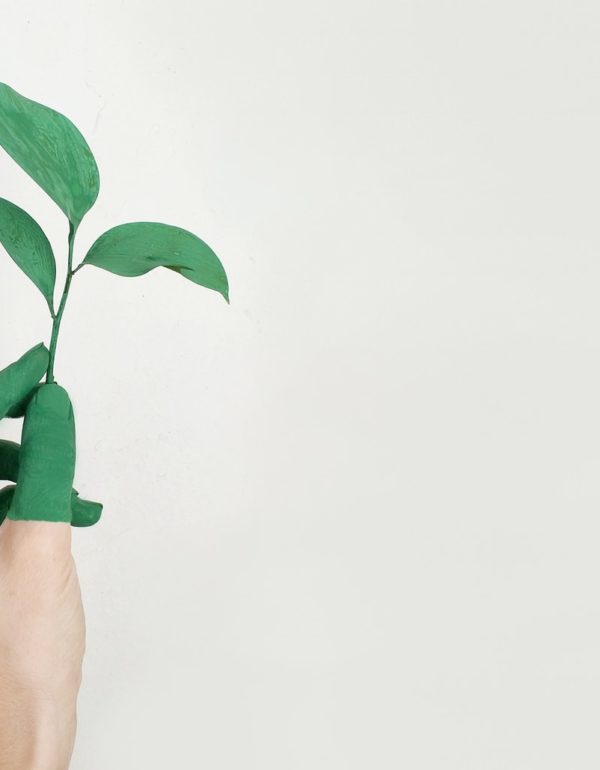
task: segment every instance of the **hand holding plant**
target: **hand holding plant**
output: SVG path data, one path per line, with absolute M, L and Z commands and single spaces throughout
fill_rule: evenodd
M 200 285 L 218 292 L 229 302 L 228 280 L 220 260 L 207 244 L 191 232 L 174 226 L 152 222 L 132 222 L 112 228 L 98 238 L 79 265 L 74 266 L 75 239 L 80 222 L 96 201 L 99 190 L 99 172 L 90 148 L 74 124 L 58 112 L 24 97 L 5 84 L 0 84 L 0 145 L 54 201 L 68 218 L 66 279 L 59 303 L 55 306 L 56 261 L 51 244 L 40 226 L 25 210 L 0 197 L 0 244 L 44 296 L 52 321 L 49 349 L 40 344 L 0 374 L 0 417 L 25 415 L 22 446 L 0 440 L 0 478 L 17 483 L 0 491 L 0 522 L 4 518 L 71 522 L 74 526 L 87 526 L 99 520 L 102 506 L 81 499 L 72 487 L 75 463 L 75 432 L 72 409 L 67 393 L 55 383 L 55 361 L 61 326 L 74 275 L 88 264 L 125 277 L 140 276 L 158 267 L 165 267 Z M 45 373 L 45 385 L 38 385 Z

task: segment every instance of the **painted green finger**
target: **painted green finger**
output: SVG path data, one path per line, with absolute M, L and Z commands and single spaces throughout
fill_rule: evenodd
M 0 490 L 0 525 L 4 521 L 10 508 L 11 503 L 13 498 L 15 487 L 14 485 L 10 485 Z
M 77 491 L 73 489 L 71 500 L 71 507 L 72 515 L 71 524 L 75 527 L 87 527 L 95 525 L 101 517 L 103 507 L 101 503 L 95 502 L 80 498 Z
M 71 522 L 71 495 L 74 475 L 76 454 L 75 441 L 75 427 L 72 406 L 66 390 L 55 384 L 47 384 L 39 388 L 28 406 L 24 421 L 17 486 L 8 515 L 11 520 L 29 520 L 63 522 Z
M 49 354 L 44 345 L 41 343 L 28 351 L 17 361 L 0 371 L 0 420 L 18 405 L 25 401 L 31 392 L 40 381 L 44 375 L 48 366 Z
M 103 508 L 101 503 L 87 500 L 79 497 L 77 490 L 73 489 L 71 495 L 71 524 L 76 527 L 86 527 L 94 525 L 99 521 Z M 0 440 L 0 479 L 15 482 L 18 478 L 21 447 L 17 443 L 6 440 Z M 8 498 L 9 508 L 16 487 L 12 486 L 0 491 L 0 522 L 4 517 L 2 513 L 3 499 Z M 7 507 L 4 516 L 8 511 Z M 6 490 L 11 490 L 9 494 Z
M 18 477 L 20 453 L 20 445 L 14 442 L 7 440 L 0 440 L 0 479 L 16 482 Z
M 33 389 L 29 391 L 25 397 L 20 401 L 16 403 L 10 408 L 6 414 L 6 417 L 11 418 L 19 418 L 24 417 L 28 406 L 33 396 L 42 385 L 42 383 L 38 383 Z
M 88 527 L 97 523 L 101 516 L 103 506 L 99 503 L 85 500 L 79 497 L 77 491 L 72 490 L 71 505 L 72 515 L 71 524 L 75 527 Z M 0 526 L 7 515 L 11 505 L 16 487 L 15 485 L 11 485 L 0 490 Z

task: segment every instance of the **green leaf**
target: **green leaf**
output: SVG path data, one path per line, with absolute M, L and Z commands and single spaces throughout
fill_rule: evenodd
M 61 208 L 75 229 L 95 202 L 99 191 L 99 175 L 97 166 L 89 146 L 79 131 L 70 120 L 56 111 L 22 96 L 6 84 L 0 83 L 0 144 L 7 152 Z
M 91 248 L 82 264 L 94 265 L 121 276 L 132 277 L 140 276 L 158 267 L 166 267 L 175 271 L 191 281 L 218 292 L 229 302 L 229 289 L 226 273 L 218 257 L 206 243 L 189 231 L 176 227 L 159 223 L 147 222 L 135 222 L 121 225 L 111 229 L 98 238 Z
M 7 200 L 0 198 L 0 242 L 15 262 L 40 290 L 47 301 L 51 313 L 53 313 L 53 298 L 56 276 L 56 263 L 50 242 L 37 222 L 25 211 Z

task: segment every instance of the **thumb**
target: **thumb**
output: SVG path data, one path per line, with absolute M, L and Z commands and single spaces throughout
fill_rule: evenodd
M 8 519 L 57 522 L 71 522 L 71 493 L 74 475 L 76 454 L 75 443 L 75 427 L 72 407 L 67 391 L 55 384 L 45 384 L 36 391 L 27 408 L 23 428 L 20 462 L 16 488 L 8 515 Z

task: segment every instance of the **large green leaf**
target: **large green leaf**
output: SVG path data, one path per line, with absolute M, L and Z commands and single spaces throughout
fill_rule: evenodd
M 97 166 L 89 146 L 79 131 L 69 119 L 54 110 L 22 96 L 6 84 L 0 83 L 0 144 L 7 152 L 61 208 L 75 228 L 95 202 L 99 189 L 99 175 Z
M 36 221 L 25 211 L 7 200 L 0 198 L 0 242 L 15 262 L 40 290 L 44 296 L 52 314 L 53 310 L 53 298 L 56 276 L 56 266 L 51 244 L 43 231 Z
M 142 275 L 157 267 L 166 267 L 175 271 L 191 281 L 220 293 L 229 302 L 229 291 L 226 273 L 218 257 L 206 243 L 189 231 L 173 226 L 151 222 L 137 222 L 120 225 L 108 231 L 98 238 L 89 251 L 82 265 L 88 264 L 93 265 L 125 277 L 134 277 Z

